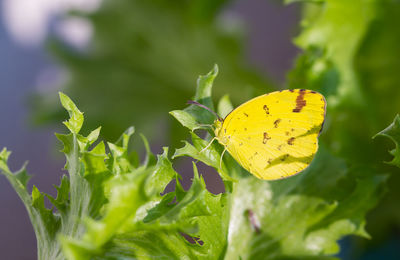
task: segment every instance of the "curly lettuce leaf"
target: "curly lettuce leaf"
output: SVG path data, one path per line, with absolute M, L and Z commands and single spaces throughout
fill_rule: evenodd
M 325 70 L 331 64 L 334 66 L 339 74 L 340 79 L 335 88 L 335 95 L 327 97 L 329 106 L 337 106 L 350 100 L 352 104 L 359 106 L 364 103 L 361 88 L 353 66 L 353 60 L 358 50 L 360 44 L 369 26 L 375 15 L 375 1 L 356 0 L 352 1 L 341 0 L 333 1 L 328 0 L 322 1 L 310 1 L 304 0 L 304 16 L 301 22 L 303 29 L 299 36 L 295 39 L 295 43 L 304 50 L 309 51 L 317 49 L 322 53 L 321 57 L 314 61 L 310 68 L 311 71 L 303 76 L 312 76 L 313 73 L 318 74 Z
M 368 225 L 368 230 L 375 239 L 371 241 L 356 241 L 356 251 L 363 251 L 359 247 L 374 246 L 392 237 L 392 230 L 400 227 L 400 214 L 397 203 L 400 196 L 397 187 L 400 183 L 397 167 L 391 167 L 382 163 L 387 160 L 388 143 L 376 141 L 372 142 L 370 138 L 386 126 L 398 110 L 398 105 L 400 101 L 400 92 L 398 87 L 400 83 L 400 77 L 397 70 L 399 66 L 398 43 L 400 39 L 400 35 L 396 30 L 400 24 L 400 6 L 396 1 L 384 0 L 366 1 L 362 0 L 350 1 L 338 1 L 323 0 L 319 1 L 301 1 L 303 9 L 301 25 L 303 29 L 295 42 L 303 51 L 296 61 L 294 68 L 289 74 L 289 86 L 294 89 L 299 87 L 318 90 L 326 96 L 328 103 L 325 129 L 330 129 L 322 134 L 320 138 L 324 141 L 327 149 L 333 154 L 343 159 L 352 167 L 367 167 L 374 170 L 376 174 L 392 174 L 388 189 L 389 193 L 385 197 L 377 209 L 369 214 L 369 221 L 375 225 Z
M 349 169 L 344 161 L 331 155 L 327 150 L 322 147 L 312 165 L 304 172 L 288 179 L 272 182 L 264 182 L 257 179 L 242 169 L 238 169 L 237 163 L 231 160 L 228 164 L 228 172 L 242 171 L 242 178 L 233 185 L 230 197 L 231 204 L 226 259 L 241 257 L 245 259 L 259 259 L 268 255 L 268 259 L 305 259 L 309 257 L 328 258 L 338 253 L 340 249 L 337 241 L 348 235 L 356 235 L 369 238 L 365 229 L 365 214 L 374 207 L 384 193 L 384 188 L 386 177 L 377 175 L 367 167 L 356 169 Z M 187 145 L 180 151 L 186 151 L 185 155 L 195 155 L 194 148 Z M 208 165 L 210 158 L 195 157 Z M 249 215 L 251 211 L 258 224 L 254 224 Z
M 157 164 L 150 151 L 147 140 L 143 137 L 147 153 L 144 162 L 136 168 L 132 162 L 128 150 L 128 142 L 134 131 L 132 127 L 126 131 L 117 143 L 107 143 L 110 150 L 109 154 L 105 153 L 103 141 L 89 152 L 82 153 L 82 158 L 84 169 L 83 174 L 86 178 L 91 176 L 90 183 L 101 189 L 96 194 L 96 200 L 92 199 L 88 206 L 98 210 L 94 213 L 81 215 L 82 224 L 86 230 L 79 236 L 72 236 L 65 234 L 58 234 L 65 256 L 69 259 L 90 259 L 94 257 L 103 257 L 111 255 L 115 257 L 133 257 L 150 258 L 158 254 L 162 256 L 166 255 L 178 258 L 186 252 L 187 256 L 201 256 L 222 254 L 227 230 L 221 227 L 221 217 L 226 216 L 227 209 L 221 206 L 226 203 L 226 194 L 214 195 L 206 190 L 204 182 L 197 172 L 194 164 L 195 177 L 191 187 L 187 192 L 179 184 L 180 175 L 175 172 L 168 158 L 168 149 L 164 148 L 164 153 L 158 157 Z M 176 180 L 176 190 L 161 197 L 160 193 L 171 180 Z M 196 237 L 201 237 L 201 245 L 188 243 L 182 233 L 189 234 Z M 157 249 L 149 245 L 158 239 Z M 65 153 L 69 154 L 74 151 L 67 146 Z M 131 249 L 130 253 L 123 251 L 128 245 Z M 215 236 L 214 231 L 218 230 L 219 236 Z M 203 84 L 211 84 L 206 79 Z M 62 140 L 70 140 L 63 135 Z M 214 223 L 210 229 L 210 223 Z
M 227 211 L 224 205 L 226 201 L 226 194 L 214 195 L 207 191 L 203 179 L 199 176 L 195 164 L 193 183 L 188 191 L 183 190 L 179 183 L 179 175 L 173 170 L 165 149 L 163 155 L 159 156 L 156 166 L 146 169 L 140 169 L 111 178 L 106 184 L 106 190 L 109 195 L 109 202 L 104 209 L 105 213 L 100 220 L 86 220 L 87 231 L 81 240 L 63 238 L 64 252 L 69 259 L 90 259 L 94 257 L 122 257 L 146 259 L 158 258 L 205 257 L 210 255 L 215 256 L 221 255 L 224 251 L 227 228 L 220 223 L 227 223 Z M 163 196 L 159 194 L 168 182 L 176 178 L 176 187 L 174 191 Z M 198 238 L 196 244 L 190 244 L 183 235 L 184 232 Z M 149 189 L 154 189 L 154 182 L 160 188 L 157 193 L 149 193 Z
M 26 172 L 25 167 L 15 173 L 10 172 L 7 166 L 7 161 L 9 154 L 4 148 L 1 154 L 1 173 L 5 175 L 13 186 L 23 202 L 27 210 L 34 228 L 37 239 L 38 255 L 38 259 L 66 259 L 62 253 L 60 241 L 56 238 L 62 234 L 72 237 L 80 237 L 84 231 L 82 219 L 87 216 L 97 217 L 101 208 L 106 200 L 103 192 L 102 185 L 103 181 L 109 177 L 110 171 L 104 167 L 104 160 L 106 159 L 104 143 L 99 142 L 94 148 L 90 149 L 91 145 L 96 141 L 99 135 L 99 128 L 91 132 L 88 136 L 84 136 L 79 133 L 83 123 L 83 114 L 69 98 L 61 92 L 60 97 L 61 103 L 68 112 L 70 116 L 69 120 L 64 123 L 70 132 L 69 134 L 56 134 L 58 139 L 64 144 L 63 152 L 67 160 L 65 168 L 68 172 L 68 177 L 63 175 L 60 186 L 55 186 L 57 190 L 57 194 L 56 198 L 41 192 L 33 185 L 31 196 L 27 190 L 27 183 L 30 177 Z M 44 201 L 46 196 L 54 208 L 46 208 Z
M 146 152 L 144 160 L 139 164 L 137 157 L 129 152 L 129 144 L 135 129 L 129 128 L 116 143 L 98 141 L 100 127 L 86 135 L 79 134 L 83 121 L 82 113 L 66 95 L 60 94 L 62 101 L 70 115 L 67 126 L 70 134 L 57 134 L 58 139 L 63 142 L 68 175 L 62 178 L 56 198 L 43 194 L 34 186 L 31 195 L 26 191 L 29 178 L 24 169 L 14 173 L 10 172 L 7 165 L 9 153 L 5 148 L 0 154 L 0 169 L 13 186 L 23 201 L 30 217 L 38 239 L 39 259 L 221 259 L 333 259 L 340 249 L 337 241 L 345 236 L 352 235 L 369 237 L 365 229 L 365 215 L 383 195 L 386 175 L 378 175 L 368 166 L 355 166 L 334 155 L 322 144 L 314 161 L 303 173 L 287 179 L 270 182 L 258 180 L 246 171 L 227 153 L 221 158 L 224 148 L 216 142 L 211 143 L 212 131 L 203 139 L 195 128 L 212 119 L 210 112 L 199 107 L 190 106 L 184 111 L 193 118 L 195 123 L 191 131 L 191 141 L 175 151 L 173 157 L 189 157 L 212 167 L 221 175 L 226 192 L 215 195 L 209 192 L 197 168 L 197 162 L 193 162 L 194 179 L 190 188 L 186 191 L 180 183 L 181 175 L 175 170 L 167 148 L 156 158 L 150 151 L 147 140 L 142 136 Z M 215 69 L 199 81 L 195 99 L 212 108 L 211 89 L 216 73 Z M 219 112 L 226 113 L 232 106 L 226 97 L 219 105 Z M 175 181 L 175 188 L 167 194 L 163 194 L 166 186 Z M 43 201 L 46 196 L 55 208 L 47 209 Z M 182 121 L 184 128 L 189 125 Z

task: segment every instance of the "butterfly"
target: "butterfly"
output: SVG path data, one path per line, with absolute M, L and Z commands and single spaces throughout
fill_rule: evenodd
M 323 126 L 326 110 L 326 102 L 324 96 L 318 92 L 302 89 L 293 89 L 274 92 L 256 97 L 246 102 L 230 112 L 224 119 L 218 118 L 214 123 L 215 137 L 241 166 L 259 179 L 274 180 L 288 177 L 297 174 L 309 166 L 318 149 L 318 138 Z

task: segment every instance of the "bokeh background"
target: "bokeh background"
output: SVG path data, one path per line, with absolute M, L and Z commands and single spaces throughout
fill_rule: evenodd
M 1 0 L 0 18 L 0 82 L 1 86 L 0 103 L 0 147 L 6 147 L 13 152 L 9 162 L 14 170 L 29 159 L 28 171 L 34 175 L 34 182 L 42 192 L 54 194 L 53 184 L 57 184 L 62 173 L 64 158 L 56 152 L 58 148 L 53 132 L 63 130 L 60 122 L 65 117 L 57 98 L 57 91 L 65 91 L 78 105 L 87 117 L 87 130 L 101 125 L 103 137 L 114 141 L 129 125 L 134 125 L 150 139 L 153 152 L 158 154 L 163 146 L 177 147 L 184 133 L 168 114 L 170 110 L 184 108 L 184 101 L 193 96 L 197 75 L 207 73 L 216 62 L 221 69 L 214 88 L 217 99 L 228 92 L 234 104 L 239 104 L 254 95 L 288 87 L 287 72 L 295 66 L 296 57 L 302 52 L 293 44 L 293 38 L 300 33 L 301 3 L 285 5 L 279 0 L 193 1 L 74 0 Z M 36 241 L 29 219 L 21 202 L 5 178 L 0 178 L 0 245 L 1 259 L 36 259 Z M 341 258 L 354 259 L 354 251 L 358 250 L 357 259 L 399 259 L 398 247 L 400 243 L 398 210 L 393 202 L 399 196 L 389 192 L 380 210 L 387 210 L 387 219 L 371 212 L 372 224 L 386 219 L 391 225 L 371 227 L 372 235 L 377 234 L 378 239 L 367 242 L 347 238 L 342 241 Z M 368 45 L 368 38 L 378 35 L 380 47 L 389 46 L 398 51 L 386 34 L 398 35 L 398 1 L 385 1 L 392 3 L 395 11 L 387 18 L 379 20 L 366 37 L 365 44 L 360 47 L 364 52 L 376 54 L 375 61 L 390 59 L 378 51 L 373 52 L 373 45 Z M 369 63 L 364 60 L 368 55 L 361 56 L 355 62 L 368 65 L 363 66 L 366 79 Z M 381 27 L 388 28 L 381 34 Z

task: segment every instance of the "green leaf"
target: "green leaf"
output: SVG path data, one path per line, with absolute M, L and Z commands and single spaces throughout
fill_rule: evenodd
M 24 167 L 15 174 L 11 173 L 6 167 L 1 167 L 6 171 L 6 176 L 24 203 L 29 215 L 37 237 L 39 259 L 64 259 L 61 250 L 61 246 L 57 237 L 61 234 L 67 235 L 72 238 L 81 237 L 83 230 L 83 224 L 82 219 L 89 215 L 96 217 L 100 209 L 106 201 L 103 194 L 102 181 L 107 178 L 107 172 L 103 173 L 104 169 L 105 151 L 103 143 L 99 143 L 96 147 L 89 151 L 89 147 L 97 140 L 99 134 L 100 128 L 91 132 L 87 138 L 78 134 L 83 122 L 82 114 L 69 98 L 61 93 L 60 98 L 64 106 L 69 111 L 71 118 L 65 123 L 71 132 L 70 134 L 55 134 L 64 145 L 63 151 L 67 160 L 66 166 L 70 179 L 65 176 L 61 179 L 61 185 L 57 187 L 57 198 L 41 193 L 34 185 L 31 196 L 27 193 L 26 186 L 28 178 Z M 1 154 L 1 166 L 6 166 L 8 154 L 5 149 Z M 56 210 L 46 208 L 44 201 L 45 195 L 56 208 Z M 99 159 L 95 156 L 101 156 Z
M 33 224 L 38 240 L 38 259 L 155 259 L 332 259 L 339 251 L 338 240 L 351 234 L 367 238 L 365 215 L 382 197 L 387 176 L 379 173 L 380 167 L 371 167 L 371 163 L 352 163 L 340 153 L 331 152 L 321 141 L 319 150 L 312 164 L 302 173 L 287 179 L 269 182 L 259 180 L 245 171 L 227 152 L 222 159 L 223 147 L 216 143 L 210 143 L 210 134 L 204 140 L 191 130 L 191 144 L 186 141 L 184 147 L 176 150 L 173 157 L 187 156 L 212 167 L 220 173 L 224 181 L 226 193 L 215 195 L 207 191 L 205 183 L 197 168 L 197 162 L 193 162 L 194 177 L 190 189 L 184 190 L 180 182 L 182 176 L 175 171 L 173 162 L 168 158 L 168 147 L 155 160 L 146 137 L 142 136 L 146 153 L 143 164 L 138 164 L 129 153 L 129 145 L 134 129 L 130 127 L 116 143 L 107 142 L 110 151 L 106 151 L 105 142 L 96 143 L 100 128 L 93 131 L 86 138 L 70 127 L 71 134 L 57 134 L 58 139 L 63 142 L 69 177 L 64 176 L 57 190 L 57 198 L 47 196 L 56 209 L 47 209 L 44 204 L 44 195 L 34 185 L 31 196 L 26 191 L 27 176 L 23 169 L 15 174 L 10 171 L 7 164 L 9 153 L 5 148 L 0 153 L 0 171 L 8 179 L 23 201 Z M 216 74 L 215 70 L 200 79 L 196 97 L 211 103 L 211 86 Z M 207 110 L 190 107 L 183 110 L 199 124 L 210 114 Z M 395 123 L 380 133 L 398 142 L 399 116 Z M 175 189 L 167 194 L 161 195 L 171 180 L 176 182 Z M 221 110 L 228 110 L 230 103 L 227 98 L 219 103 Z M 70 122 L 75 117 L 72 111 Z M 189 243 L 187 239 L 191 238 L 193 243 Z M 396 145 L 395 159 L 398 154 Z
M 45 227 L 47 232 L 46 232 L 48 237 L 45 239 L 53 240 L 55 239 L 56 231 L 58 230 L 60 223 L 59 219 L 56 218 L 53 214 L 51 209 L 47 209 L 44 204 L 44 195 L 35 187 L 37 186 L 33 186 L 32 191 L 32 205 L 34 209 L 36 209 L 37 214 L 39 214 L 41 219 L 44 223 L 46 223 Z
M 103 218 L 96 220 L 89 218 L 86 222 L 87 231 L 82 240 L 70 239 L 63 236 L 62 241 L 65 254 L 76 259 L 89 259 L 95 256 L 103 257 L 111 254 L 115 257 L 134 257 L 139 255 L 145 258 L 160 255 L 179 258 L 184 256 L 191 258 L 203 257 L 212 255 L 217 256 L 224 252 L 227 227 L 227 208 L 222 206 L 226 204 L 226 194 L 213 195 L 206 190 L 205 184 L 194 165 L 194 178 L 191 188 L 187 191 L 183 190 L 178 181 L 174 192 L 169 193 L 161 197 L 159 194 L 170 180 L 178 176 L 167 157 L 168 149 L 165 148 L 163 154 L 159 156 L 155 169 L 146 169 L 142 167 L 132 172 L 115 176 L 105 185 L 105 192 L 108 196 L 109 202 L 105 207 Z M 189 244 L 181 234 L 182 231 L 197 236 L 206 244 L 202 246 Z M 172 202 L 176 196 L 176 203 Z M 140 212 L 147 211 L 145 215 Z
M 27 163 L 25 163 L 19 171 L 18 171 L 14 174 L 18 181 L 23 185 L 26 190 L 29 180 L 33 177 L 27 173 L 26 167 Z
M 105 150 L 105 146 L 103 142 L 99 142 L 93 149 L 89 151 L 85 151 L 81 156 L 81 160 L 84 166 L 84 171 L 83 175 L 85 180 L 82 182 L 86 182 L 89 187 L 90 191 L 87 195 L 86 199 L 90 199 L 88 207 L 89 211 L 88 215 L 94 217 L 99 215 L 99 212 L 105 203 L 107 202 L 102 185 L 111 177 L 112 173 L 109 169 L 106 163 L 108 156 Z
M 224 118 L 233 110 L 233 106 L 229 98 L 229 95 L 224 95 L 220 100 L 218 104 L 218 114 L 222 117 L 220 118 Z
M 173 156 L 175 158 L 184 156 L 188 156 L 201 161 L 206 164 L 212 167 L 218 171 L 223 179 L 229 181 L 237 181 L 233 177 L 229 175 L 226 167 L 222 157 L 222 151 L 216 147 L 218 147 L 218 144 L 214 144 L 215 140 L 210 144 L 211 141 L 207 141 L 200 138 L 194 133 L 191 133 L 193 145 L 185 141 L 185 146 L 176 150 Z
M 183 110 L 176 110 L 169 112 L 169 113 L 185 127 L 193 131 L 197 129 L 203 128 L 196 120 L 191 114 Z
M 215 64 L 213 69 L 207 74 L 203 76 L 199 76 L 198 80 L 197 81 L 197 88 L 198 86 L 194 100 L 200 102 L 211 97 L 211 94 L 213 83 L 215 79 L 218 74 L 218 66 L 219 65 Z
M 4 148 L 0 153 L 0 174 L 3 174 L 11 184 L 25 206 L 34 229 L 37 240 L 38 248 L 38 259 L 44 259 L 48 258 L 55 259 L 59 259 L 60 255 L 60 249 L 56 240 L 55 235 L 60 225 L 60 220 L 57 216 L 53 216 L 52 211 L 44 206 L 44 197 L 34 185 L 33 187 L 31 196 L 28 192 L 26 185 L 29 178 L 25 170 L 25 166 L 21 168 L 18 172 L 12 173 L 9 169 L 7 162 L 10 152 Z
M 111 169 L 114 174 L 120 174 L 125 172 L 129 172 L 137 167 L 136 162 L 137 161 L 133 161 L 129 154 L 128 145 L 132 136 L 134 132 L 134 127 L 129 127 L 121 136 L 115 144 L 112 143 L 108 143 L 108 147 L 110 148 L 111 154 L 109 161 Z
M 368 237 L 364 229 L 365 223 L 364 217 L 367 211 L 374 207 L 383 194 L 383 187 L 386 178 L 376 176 L 368 169 L 349 170 L 343 161 L 329 154 L 323 147 L 312 164 L 305 172 L 291 178 L 272 182 L 263 182 L 251 177 L 242 180 L 234 185 L 232 197 L 229 243 L 226 259 L 231 259 L 240 256 L 245 259 L 259 259 L 266 255 L 271 259 L 307 259 L 317 255 L 323 259 L 339 252 L 338 240 L 344 236 L 352 234 Z M 253 219 L 247 213 L 250 209 L 253 214 Z M 259 223 L 258 229 L 254 228 L 254 223 Z
M 10 171 L 7 164 L 9 156 L 10 156 L 11 152 L 9 150 L 8 152 L 6 148 L 3 148 L 0 153 L 0 168 L 2 171 L 6 173 Z
M 67 237 L 60 236 L 59 239 L 63 246 L 63 252 L 65 256 L 66 259 L 82 260 L 86 259 L 90 259 L 91 255 L 91 251 L 90 245 L 86 245 L 84 242 L 80 241 L 78 242 L 70 238 L 65 238 Z
M 77 139 L 80 150 L 80 151 L 84 151 L 88 149 L 89 149 L 90 145 L 97 141 L 100 133 L 101 127 L 98 127 L 98 128 L 94 130 L 86 137 L 81 135 L 77 135 Z
M 150 198 L 156 196 L 158 200 L 161 196 L 160 194 L 171 180 L 172 180 L 178 175 L 174 169 L 171 162 L 168 158 L 168 148 L 164 146 L 163 150 L 163 154 L 157 156 L 157 163 L 155 167 L 154 172 L 147 178 L 146 183 L 145 189 L 146 195 Z
M 213 69 L 207 74 L 198 78 L 197 83 L 196 94 L 193 100 L 207 107 L 212 110 L 214 109 L 213 104 L 211 97 L 211 93 L 213 85 L 214 80 L 218 73 L 218 67 L 216 64 Z M 207 124 L 209 125 L 213 123 L 216 118 L 215 115 L 205 109 L 200 107 L 196 105 L 191 104 L 186 108 L 183 111 L 192 116 L 197 123 L 202 125 Z M 186 123 L 187 121 L 187 115 L 186 118 Z
M 393 122 L 385 129 L 380 132 L 374 136 L 374 138 L 377 136 L 384 136 L 390 138 L 395 144 L 395 149 L 391 150 L 390 153 L 394 156 L 393 160 L 388 163 L 392 164 L 400 168 L 400 116 L 397 114 Z
M 318 73 L 326 60 L 330 61 L 338 71 L 341 80 L 339 81 L 335 91 L 335 95 L 328 99 L 329 106 L 336 106 L 344 102 L 353 104 L 358 106 L 363 105 L 362 91 L 355 73 L 352 61 L 357 53 L 358 47 L 366 32 L 369 25 L 373 19 L 375 14 L 374 9 L 375 5 L 374 1 L 355 0 L 353 1 L 339 0 L 337 1 L 331 1 L 309 2 L 306 5 L 306 17 L 302 20 L 303 29 L 301 33 L 295 41 L 298 46 L 305 50 L 316 48 L 323 50 L 324 54 L 323 58 L 316 61 L 311 69 Z
M 62 106 L 68 111 L 70 118 L 68 121 L 64 122 L 64 123 L 67 127 L 72 133 L 78 134 L 83 124 L 84 119 L 83 114 L 76 106 L 70 98 L 61 92 L 59 92 L 59 95 Z
M 317 90 L 324 94 L 327 99 L 327 115 L 324 133 L 319 137 L 332 153 L 342 158 L 353 167 L 368 167 L 375 170 L 376 175 L 383 173 L 392 174 L 391 179 L 388 183 L 389 193 L 375 210 L 369 214 L 369 219 L 375 225 L 369 225 L 369 231 L 374 239 L 370 241 L 359 240 L 355 243 L 356 251 L 368 250 L 367 247 L 376 246 L 377 241 L 382 241 L 390 238 L 393 227 L 398 227 L 400 212 L 396 202 L 400 199 L 400 193 L 396 187 L 400 185 L 400 179 L 397 175 L 398 168 L 381 164 L 388 159 L 387 151 L 390 147 L 387 142 L 371 141 L 371 137 L 386 127 L 398 111 L 398 105 L 400 101 L 400 92 L 398 87 L 400 83 L 400 75 L 397 70 L 400 65 L 400 59 L 398 54 L 400 35 L 396 30 L 400 24 L 400 6 L 397 1 L 365 1 L 361 0 L 353 1 L 302 1 L 302 12 L 301 25 L 303 29 L 295 43 L 302 48 L 302 53 L 297 60 L 294 68 L 289 75 L 289 88 L 304 88 Z
M 143 220 L 144 224 L 155 220 L 159 218 L 172 209 L 175 205 L 174 206 L 175 193 L 167 193 L 158 204 L 149 210 L 148 210 L 147 214 Z
M 105 162 L 105 161 L 107 157 L 105 150 L 105 146 L 103 142 L 99 142 L 90 152 L 84 152 L 82 155 L 82 163 L 83 161 L 85 167 L 84 171 L 84 175 L 86 176 L 92 174 L 104 174 L 104 173 L 109 171 Z
M 87 141 L 89 144 L 93 144 L 98 138 L 100 134 L 101 127 L 99 127 L 97 128 L 91 132 L 90 133 L 87 137 Z
M 142 135 L 140 135 L 144 144 L 145 150 L 146 151 L 145 158 L 143 164 L 146 167 L 154 165 L 156 161 L 155 157 L 151 151 L 150 148 L 150 146 L 147 139 L 144 135 L 140 134 Z
M 58 186 L 54 185 L 57 190 L 57 196 L 55 199 L 51 196 L 46 194 L 45 195 L 64 217 L 67 213 L 69 202 L 69 193 L 70 189 L 69 184 L 69 180 L 67 176 L 63 175 L 60 186 Z

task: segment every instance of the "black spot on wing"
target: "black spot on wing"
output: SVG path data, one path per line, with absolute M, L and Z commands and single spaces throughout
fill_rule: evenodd
M 304 100 L 305 90 L 303 89 L 302 88 L 299 92 L 299 94 L 296 99 L 296 107 L 291 111 L 296 112 L 297 112 L 297 113 L 301 111 L 304 106 L 306 106 L 306 100 Z
M 267 116 L 270 114 L 268 106 L 264 104 L 263 109 L 266 113 Z
M 268 136 L 267 132 L 264 132 L 263 135 L 263 144 L 266 144 L 269 139 L 270 139 L 272 138 Z
M 293 143 L 295 139 L 295 137 L 292 137 L 288 139 L 287 142 L 289 145 L 293 145 Z

